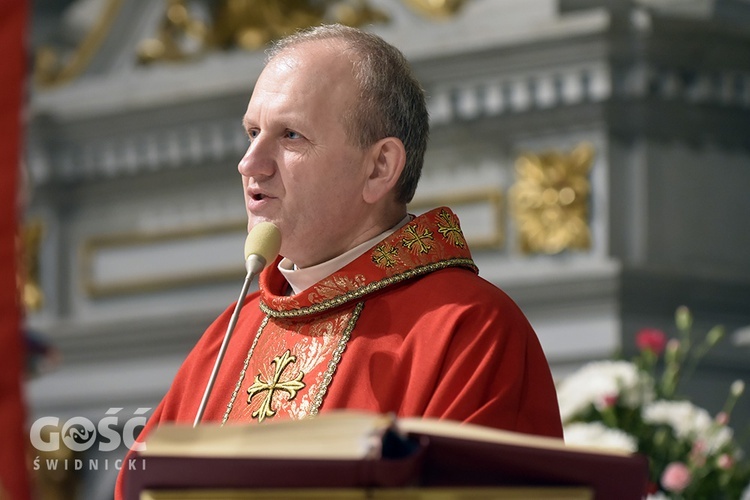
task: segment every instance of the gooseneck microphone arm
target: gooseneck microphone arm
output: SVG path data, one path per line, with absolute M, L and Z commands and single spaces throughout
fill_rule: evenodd
M 193 427 L 197 426 L 201 421 L 231 337 L 237 322 L 251 283 L 253 278 L 263 270 L 267 264 L 275 260 L 280 248 L 280 234 L 278 228 L 271 223 L 263 222 L 253 227 L 247 237 L 245 245 L 246 267 L 247 273 L 238 299 L 226 330 L 224 338 L 218 353 L 201 401 L 194 420 Z
M 236 304 L 219 351 L 216 360 L 194 420 L 193 427 L 196 427 L 200 422 L 203 416 L 209 397 L 214 385 L 218 372 L 226 351 L 232 333 L 236 325 L 239 315 L 241 309 L 249 289 L 253 276 L 248 272 L 245 278 L 238 300 Z

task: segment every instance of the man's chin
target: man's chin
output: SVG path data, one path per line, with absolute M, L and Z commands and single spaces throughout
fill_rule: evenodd
M 248 217 L 247 229 L 249 233 L 251 229 L 258 224 L 264 222 L 269 222 L 273 224 L 279 226 L 275 221 L 263 216 L 252 215 Z
M 282 236 L 283 236 L 283 231 L 280 223 L 275 219 L 270 217 L 258 216 L 253 216 L 248 219 L 247 229 L 248 235 L 254 227 L 261 223 L 269 223 L 274 225 L 278 229 Z M 283 237 L 282 237 L 282 242 L 283 244 Z

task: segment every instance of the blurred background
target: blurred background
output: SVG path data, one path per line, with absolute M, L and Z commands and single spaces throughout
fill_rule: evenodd
M 214 318 L 236 298 L 244 275 L 242 254 L 246 223 L 237 164 L 247 146 L 241 120 L 269 41 L 302 27 L 331 21 L 366 27 L 403 50 L 429 95 L 431 138 L 421 184 L 411 209 L 416 214 L 443 203 L 456 209 L 482 274 L 516 300 L 535 327 L 557 380 L 590 361 L 635 353 L 634 335 L 643 328 L 658 328 L 673 336 L 675 308 L 683 304 L 692 310 L 696 337 L 721 323 L 726 336 L 707 355 L 684 389 L 694 402 L 714 413 L 721 409 L 733 380 L 750 376 L 750 0 L 32 0 L 30 4 L 29 81 L 23 173 L 24 297 L 26 334 L 33 354 L 26 390 L 30 421 L 51 415 L 63 422 L 80 415 L 94 422 L 115 414 L 121 424 L 155 408 L 187 352 Z M 117 470 L 99 461 L 100 469 L 48 473 L 45 498 L 110 499 Z M 750 397 L 738 402 L 733 419 L 740 428 L 750 420 Z M 93 448 L 77 456 L 93 457 Z

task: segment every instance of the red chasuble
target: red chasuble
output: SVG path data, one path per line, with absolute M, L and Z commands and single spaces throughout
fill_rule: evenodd
M 441 207 L 416 218 L 339 271 L 298 294 L 288 296 L 289 286 L 274 264 L 260 276 L 260 291 L 247 298 L 204 414 L 204 420 L 260 422 L 276 419 L 297 419 L 334 409 L 358 409 L 407 416 L 437 417 L 527 433 L 563 437 L 554 384 L 544 354 L 534 331 L 516 304 L 498 288 L 479 277 L 455 214 Z M 150 420 L 142 436 L 163 421 L 193 421 L 234 307 L 229 308 L 210 326 L 179 371 L 169 391 Z

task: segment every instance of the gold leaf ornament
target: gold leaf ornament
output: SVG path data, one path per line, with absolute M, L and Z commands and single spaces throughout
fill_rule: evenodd
M 21 235 L 21 245 L 20 254 L 21 258 L 18 279 L 21 290 L 22 303 L 27 311 L 38 311 L 44 306 L 44 293 L 41 286 L 41 246 L 44 235 L 44 225 L 40 218 L 26 223 L 22 228 Z
M 413 10 L 423 15 L 428 17 L 445 19 L 456 15 L 466 2 L 468 0 L 406 0 L 405 3 Z
M 327 22 L 338 22 L 352 26 L 357 26 L 388 21 L 390 16 L 363 0 L 216 0 L 210 4 L 211 8 L 205 21 L 195 15 L 188 0 L 167 0 L 165 14 L 155 36 L 142 41 L 139 47 L 138 59 L 142 64 L 160 61 L 182 61 L 191 59 L 212 50 L 230 50 L 235 48 L 251 51 L 260 50 L 270 42 L 291 34 L 301 29 Z
M 581 143 L 570 152 L 551 151 L 539 154 L 531 153 L 522 154 L 516 161 L 516 181 L 510 191 L 511 210 L 518 231 L 521 250 L 525 253 L 557 254 L 566 250 L 586 250 L 591 248 L 591 233 L 589 225 L 590 184 L 588 175 L 592 167 L 595 154 L 593 146 L 588 143 Z

